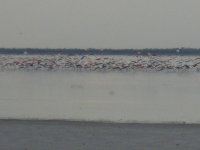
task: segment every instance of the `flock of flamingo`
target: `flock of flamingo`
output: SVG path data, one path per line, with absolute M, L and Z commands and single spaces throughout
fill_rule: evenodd
M 127 72 L 136 71 L 145 71 L 160 72 L 164 71 L 169 72 L 185 72 L 189 71 L 198 72 L 200 71 L 200 56 L 115 56 L 111 56 L 102 55 L 104 56 L 90 55 L 84 55 L 86 56 L 78 55 L 73 56 L 65 55 L 0 55 L 0 71 L 16 71 L 20 70 L 29 71 L 95 71 L 100 72 L 119 71 L 123 72 L 123 71 Z

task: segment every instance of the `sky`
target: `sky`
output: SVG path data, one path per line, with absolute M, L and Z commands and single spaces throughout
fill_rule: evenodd
M 116 49 L 123 48 L 134 48 L 138 49 L 147 48 L 172 48 L 183 47 L 200 48 L 200 8 L 199 10 L 200 0 L 0 0 L 0 47 L 9 48 L 112 48 Z

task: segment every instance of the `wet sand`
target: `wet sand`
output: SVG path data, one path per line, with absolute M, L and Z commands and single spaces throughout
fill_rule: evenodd
M 34 120 L 30 121 L 14 120 L 0 120 L 0 149 L 5 150 L 61 150 L 65 149 L 78 150 L 129 150 L 137 150 L 187 150 L 200 150 L 200 137 L 199 139 L 200 131 L 200 125 L 162 124 L 117 124 L 109 123 L 87 122 L 79 122 L 57 121 L 38 121 Z

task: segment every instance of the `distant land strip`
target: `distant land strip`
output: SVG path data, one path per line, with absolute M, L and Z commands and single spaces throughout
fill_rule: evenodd
M 193 56 L 194 55 L 200 55 L 200 47 L 199 49 L 189 48 L 183 48 L 163 49 L 96 49 L 92 48 L 86 49 L 50 49 L 30 48 L 0 48 L 0 54 L 11 55 L 20 55 L 24 54 L 35 55 L 59 55 L 133 55 L 135 56 L 140 55 L 144 56 L 148 56 L 167 55 L 165 56 L 178 55 L 185 56 L 189 55 Z

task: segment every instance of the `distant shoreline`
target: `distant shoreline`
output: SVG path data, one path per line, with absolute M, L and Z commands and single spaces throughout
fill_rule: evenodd
M 49 49 L 31 48 L 0 48 L 0 54 L 11 55 L 15 54 L 16 55 L 21 55 L 25 54 L 34 55 L 59 55 L 57 54 L 64 55 L 132 55 L 136 56 L 138 55 L 145 56 L 149 56 L 154 55 L 152 56 L 163 55 L 167 56 L 176 55 L 186 56 L 190 55 L 192 56 L 195 55 L 200 55 L 200 49 L 188 48 L 183 48 L 163 49 L 92 49 L 94 48 L 86 49 Z
M 127 121 L 127 122 L 107 121 L 103 120 L 96 121 L 86 120 L 78 120 L 60 119 L 25 119 L 21 119 L 13 118 L 15 119 L 10 118 L 6 119 L 4 118 L 0 118 L 0 123 L 6 122 L 5 123 L 11 122 L 10 123 L 14 122 L 23 123 L 37 123 L 54 124 L 71 124 L 76 125 L 80 124 L 85 125 L 108 125 L 113 126 L 117 125 L 128 126 L 135 126 L 139 125 L 148 126 L 187 126 L 200 127 L 200 123 L 196 123 L 178 122 L 156 122 L 158 123 L 152 122 L 139 122 L 135 121 L 131 122 Z

